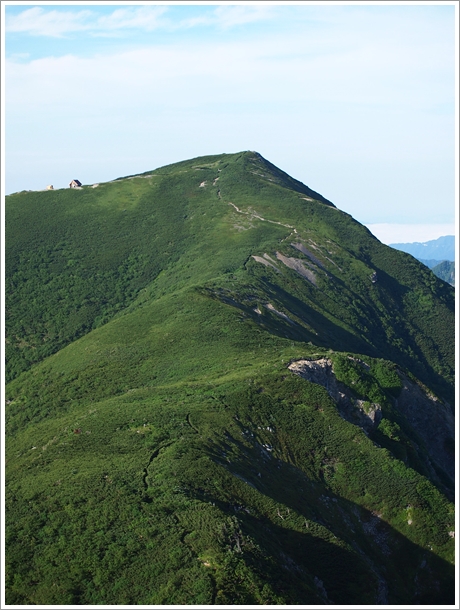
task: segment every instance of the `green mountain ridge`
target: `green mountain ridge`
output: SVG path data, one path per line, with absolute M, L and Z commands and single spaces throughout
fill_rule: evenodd
M 445 261 L 441 261 L 438 265 L 433 266 L 432 270 L 435 275 L 441 279 L 447 282 L 454 287 L 455 283 L 455 262 Z
M 454 592 L 453 492 L 454 478 L 454 290 L 411 256 L 382 245 L 369 231 L 316 192 L 279 170 L 256 152 L 203 157 L 80 189 L 15 194 L 6 198 L 6 223 L 7 479 L 7 598 L 13 604 L 195 604 L 452 603 Z M 315 363 L 315 379 L 295 374 L 301 362 Z

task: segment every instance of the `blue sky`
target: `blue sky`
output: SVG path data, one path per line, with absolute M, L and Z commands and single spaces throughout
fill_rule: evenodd
M 65 187 L 73 177 L 85 183 L 101 182 L 202 155 L 253 149 L 321 194 L 368 227 L 385 243 L 426 240 L 454 233 L 456 161 L 455 120 L 455 4 L 368 5 L 241 2 L 173 5 L 166 3 L 66 3 L 31 4 L 3 2 L 4 22 L 5 192 Z

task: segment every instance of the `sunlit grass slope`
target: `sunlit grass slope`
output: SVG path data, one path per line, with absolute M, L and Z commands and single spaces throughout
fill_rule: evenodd
M 90 187 L 33 193 L 18 193 L 7 198 L 7 329 L 8 379 L 123 311 L 147 290 L 149 298 L 215 281 L 220 289 L 231 289 L 234 281 L 251 291 L 259 289 L 264 300 L 268 290 L 273 298 L 300 300 L 304 318 L 297 326 L 311 326 L 328 345 L 336 333 L 374 353 L 386 353 L 452 398 L 446 379 L 453 384 L 453 338 L 449 324 L 453 315 L 453 292 L 411 257 L 381 244 L 361 225 L 329 204 L 312 200 L 316 193 L 288 178 L 255 153 L 202 158 L 162 168 L 148 174 Z M 288 259 L 299 259 L 315 274 L 316 286 L 279 261 L 276 266 L 259 263 L 251 257 L 265 254 L 276 260 L 277 250 Z M 298 243 L 308 251 L 308 255 L 291 246 Z M 290 334 L 304 338 L 300 328 Z
M 7 596 L 10 604 L 296 604 L 453 603 L 452 478 L 427 458 L 427 447 L 397 408 L 402 373 L 420 380 L 442 400 L 452 401 L 454 369 L 453 290 L 412 257 L 382 245 L 367 230 L 315 192 L 280 171 L 255 152 L 192 159 L 143 174 L 77 190 L 15 194 L 7 198 L 7 491 Z M 342 418 L 326 388 L 293 375 L 286 366 L 295 359 L 331 358 L 338 378 L 357 399 L 381 405 L 383 422 L 370 433 Z

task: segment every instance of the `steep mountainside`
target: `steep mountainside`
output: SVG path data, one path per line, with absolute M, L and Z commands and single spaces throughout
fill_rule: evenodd
M 438 277 L 444 281 L 448 282 L 450 285 L 455 286 L 455 263 L 446 260 L 442 261 L 431 259 L 425 259 L 419 258 L 418 260 L 431 269 L 434 274 Z
M 443 261 L 433 267 L 432 270 L 435 275 L 441 279 L 447 282 L 453 286 L 455 285 L 455 262 Z
M 6 318 L 7 334 L 7 602 L 13 604 L 368 604 L 453 603 L 454 359 L 454 290 L 413 257 L 379 243 L 368 230 L 316 193 L 253 152 L 199 158 L 83 189 L 14 194 L 7 198 Z

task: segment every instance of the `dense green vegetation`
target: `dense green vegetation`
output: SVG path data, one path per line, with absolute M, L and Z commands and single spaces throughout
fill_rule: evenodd
M 274 167 L 257 154 L 251 152 L 195 159 L 81 190 L 13 194 L 7 198 L 6 316 L 7 336 L 7 386 L 6 587 L 8 604 L 453 604 L 454 520 L 451 477 L 430 459 L 411 421 L 397 409 L 404 378 L 419 379 L 438 396 L 439 407 L 453 401 L 454 359 L 454 291 L 415 259 L 381 244 L 364 228 L 319 195 Z M 296 359 L 330 357 L 337 379 L 366 411 L 378 402 L 382 417 L 370 433 L 344 419 L 325 387 L 293 375 L 286 366 Z

